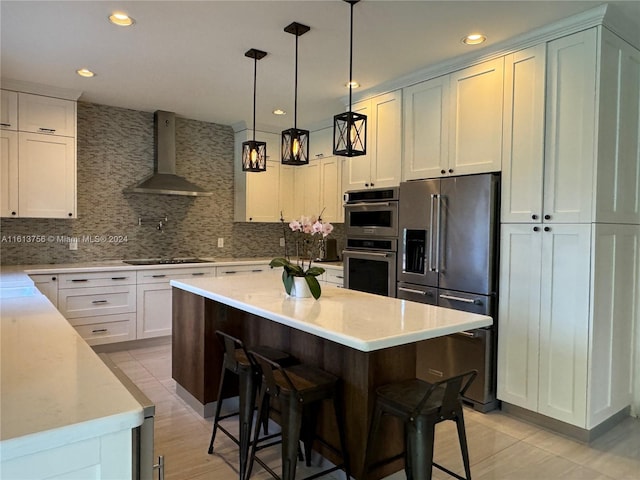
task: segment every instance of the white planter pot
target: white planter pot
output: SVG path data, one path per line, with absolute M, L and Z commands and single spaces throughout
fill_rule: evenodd
M 312 297 L 312 295 L 305 277 L 294 277 L 294 281 L 293 285 L 291 289 L 291 296 L 298 298 L 305 298 Z

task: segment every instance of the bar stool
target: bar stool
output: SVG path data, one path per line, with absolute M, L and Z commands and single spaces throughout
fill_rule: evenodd
M 309 466 L 313 441 L 317 440 L 342 457 L 342 464 L 330 468 L 312 475 L 306 479 L 316 478 L 334 471 L 344 468 L 347 480 L 349 480 L 349 468 L 345 445 L 345 437 L 343 427 L 342 414 L 337 393 L 338 378 L 321 369 L 308 365 L 299 364 L 285 368 L 255 350 L 248 353 L 253 356 L 262 369 L 263 378 L 258 399 L 259 418 L 265 405 L 262 400 L 266 395 L 279 399 L 281 409 L 282 459 L 282 477 L 280 477 L 260 459 L 256 456 L 256 452 L 261 449 L 256 442 L 258 431 L 254 432 L 246 478 L 250 477 L 255 460 L 276 479 L 287 480 L 295 480 L 299 444 L 299 440 L 303 441 L 307 466 Z M 320 404 L 325 400 L 333 400 L 333 406 L 340 442 L 340 451 L 317 437 L 315 433 Z
M 223 362 L 212 432 L 208 453 L 212 454 L 218 428 L 239 446 L 239 479 L 244 480 L 246 470 L 257 390 L 261 382 L 262 375 L 259 367 L 248 353 L 242 341 L 217 329 L 215 332 L 224 346 Z M 239 378 L 239 411 L 221 415 L 221 409 L 223 401 L 222 396 L 227 373 L 237 374 Z M 293 360 L 289 354 L 266 346 L 255 346 L 255 350 L 276 363 L 289 363 Z M 239 439 L 222 426 L 219 421 L 238 415 L 239 419 Z M 258 419 L 262 422 L 265 435 L 259 441 L 263 441 L 274 438 L 280 434 L 268 435 L 267 425 L 268 416 L 261 417 L 259 413 Z M 261 397 L 262 401 L 268 405 L 268 397 Z M 255 431 L 259 432 L 261 426 L 257 425 Z
M 432 384 L 418 379 L 414 379 L 385 385 L 377 389 L 373 415 L 368 437 L 364 465 L 364 479 L 369 471 L 399 458 L 401 455 L 371 465 L 372 448 L 376 439 L 382 415 L 391 415 L 401 418 L 404 422 L 405 442 L 405 472 L 408 480 L 431 480 L 433 466 L 460 480 L 471 480 L 468 451 L 461 398 L 477 375 L 477 371 L 473 370 Z M 446 420 L 456 421 L 459 440 L 466 478 L 459 475 L 433 461 L 433 454 L 435 425 Z

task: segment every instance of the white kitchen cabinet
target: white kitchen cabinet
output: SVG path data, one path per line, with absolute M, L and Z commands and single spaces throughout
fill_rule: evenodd
M 366 155 L 347 158 L 344 168 L 345 179 L 344 184 L 346 190 L 395 186 L 399 185 L 401 177 L 402 145 L 402 92 L 398 90 L 356 103 L 352 106 L 352 111 L 367 115 Z
M 325 272 L 321 278 L 324 282 L 341 287 L 344 287 L 344 276 L 343 267 L 331 265 L 318 264 L 325 269 Z
M 18 96 L 17 92 L 5 90 L 0 90 L 0 128 L 4 130 L 9 130 L 18 131 Z
M 508 55 L 505 59 L 505 88 L 502 173 L 501 218 L 503 222 L 529 222 L 541 219 L 542 205 L 544 150 L 544 126 L 546 45 L 543 44 Z
M 342 173 L 343 157 L 331 156 L 333 157 L 324 158 L 319 161 L 321 184 L 320 206 L 323 211 L 322 216 L 323 221 L 338 223 L 344 223 L 344 217 L 342 179 Z
M 234 191 L 234 222 L 279 222 L 280 215 L 280 135 L 256 131 L 256 140 L 267 142 L 267 161 L 266 172 L 242 172 L 242 142 L 253 138 L 253 132 L 249 130 L 244 130 L 235 134 Z
M 510 68 L 516 77 L 515 84 L 513 98 L 511 139 L 505 138 L 505 161 L 502 185 L 502 222 L 591 223 L 640 223 L 640 182 L 640 152 L 639 143 L 640 119 L 640 52 L 604 28 L 598 27 L 548 42 L 546 54 L 546 74 L 540 62 L 542 56 L 540 47 L 520 52 L 521 60 Z M 544 140 L 540 139 L 543 106 L 546 126 Z M 542 97 L 545 87 L 540 85 L 541 78 L 546 78 L 546 97 Z M 534 80 L 528 86 L 526 78 L 532 76 Z M 539 152 L 544 143 L 544 158 Z
M 500 171 L 502 156 L 502 128 L 504 77 L 504 58 L 498 58 L 462 70 L 451 74 L 450 91 L 450 112 L 449 155 L 448 168 L 445 173 L 455 175 Z
M 63 273 L 58 275 L 58 309 L 69 322 L 90 345 L 96 345 L 136 339 L 136 280 L 135 271 L 110 271 L 83 273 Z
M 498 58 L 440 77 L 435 78 L 403 89 L 404 109 L 404 134 L 403 179 L 407 180 L 501 171 L 504 79 L 504 58 Z
M 76 163 L 75 142 L 73 138 L 19 132 L 18 184 L 19 212 L 19 217 L 46 218 L 76 218 Z
M 70 137 L 76 138 L 76 102 L 68 100 L 24 93 L 18 93 L 18 127 L 19 131 Z
M 295 218 L 299 217 L 300 213 L 295 204 L 295 176 L 297 171 L 305 167 L 286 165 L 280 165 L 279 178 L 279 209 L 284 221 L 288 223 Z
M 169 282 L 174 279 L 178 279 L 216 276 L 216 267 L 188 267 L 190 268 L 150 269 L 138 270 L 136 274 L 137 283 L 136 332 L 137 339 L 171 335 L 172 329 L 172 288 Z
M 2 137 L 2 202 L 0 213 L 3 217 L 60 218 L 76 218 L 76 102 L 37 95 L 12 92 L 2 90 L 2 123 L 10 127 L 3 126 Z M 17 136 L 5 129 L 18 130 Z
M 12 131 L 0 130 L 0 216 L 5 217 L 19 217 L 18 179 L 18 133 Z
M 58 278 L 57 274 L 38 274 L 36 275 L 30 275 L 30 277 L 33 281 L 35 286 L 42 294 L 46 296 L 56 309 L 58 305 Z
M 314 160 L 307 165 L 298 167 L 294 173 L 294 204 L 297 212 L 293 218 L 298 218 L 302 215 L 314 218 L 318 217 L 322 208 L 321 201 L 321 169 L 319 160 Z
M 448 170 L 449 148 L 448 142 L 449 128 L 449 92 L 450 78 L 448 74 L 403 89 L 404 142 L 403 175 L 404 180 L 432 178 L 441 176 L 443 171 Z
M 498 398 L 503 401 L 588 430 L 625 408 L 630 402 L 632 327 L 637 308 L 634 300 L 638 294 L 638 248 L 640 237 L 640 227 L 631 225 L 554 224 L 543 228 L 539 225 L 503 224 L 501 238 L 500 292 L 498 352 Z
M 321 129 L 310 132 L 309 147 L 309 156 L 311 160 L 325 158 L 333 156 L 333 126 Z
M 259 264 L 245 264 L 237 265 L 217 266 L 217 277 L 232 275 L 237 275 L 258 273 L 270 270 L 271 268 L 268 264 Z

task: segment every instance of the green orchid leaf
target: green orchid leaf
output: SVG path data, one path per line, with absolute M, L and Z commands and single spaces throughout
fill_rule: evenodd
M 289 295 L 291 294 L 291 290 L 294 283 L 294 277 L 288 274 L 289 273 L 285 270 L 287 269 L 283 270 L 282 278 L 284 286 L 286 291 Z
M 311 293 L 316 300 L 321 296 L 321 287 L 316 277 L 307 275 L 305 278 L 311 292 Z
M 325 271 L 325 269 L 320 267 L 315 267 L 315 266 L 309 268 L 306 273 L 307 277 L 309 275 L 314 276 L 318 276 L 324 273 Z
M 290 262 L 284 258 L 279 257 L 277 258 L 272 259 L 269 265 L 273 268 L 274 267 L 284 267 L 291 266 Z
M 304 273 L 303 268 L 297 265 L 287 265 L 289 266 L 284 266 L 285 272 L 286 270 L 289 275 L 296 276 L 304 276 Z

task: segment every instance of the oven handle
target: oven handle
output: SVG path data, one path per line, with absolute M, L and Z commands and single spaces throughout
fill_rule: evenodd
M 345 250 L 344 249 L 343 254 L 355 253 L 363 255 L 380 257 L 387 258 L 388 258 L 389 254 L 387 253 L 369 252 L 361 251 L 349 250 Z
M 358 202 L 356 203 L 345 203 L 344 206 L 384 206 L 388 207 L 391 206 L 391 202 Z
M 477 299 L 472 299 L 455 296 L 444 294 L 440 294 L 440 298 L 466 303 L 478 305 L 482 305 L 482 301 Z

